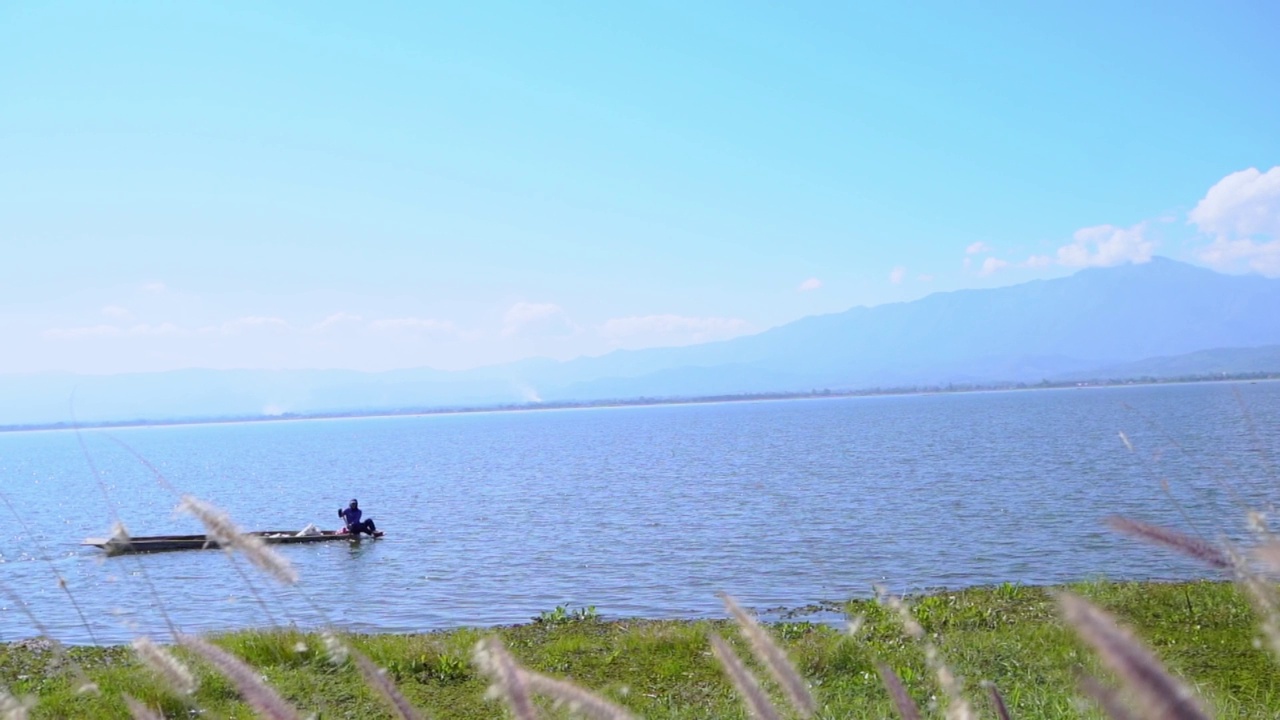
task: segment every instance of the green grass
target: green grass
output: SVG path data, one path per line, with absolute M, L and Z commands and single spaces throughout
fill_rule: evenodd
M 540 622 L 511 627 L 411 635 L 353 636 L 350 643 L 388 671 L 407 697 L 435 719 L 502 717 L 502 706 L 483 697 L 487 683 L 470 663 L 471 649 L 480 638 L 496 633 L 521 662 L 536 670 L 572 680 L 649 718 L 744 717 L 740 704 L 708 649 L 707 634 L 717 631 L 749 657 L 735 627 L 727 622 L 601 620 L 590 613 L 552 612 Z M 913 598 L 916 616 L 966 686 L 969 697 L 982 716 L 992 715 L 977 682 L 990 679 L 1001 689 L 1014 718 L 1102 717 L 1076 699 L 1074 676 L 1079 668 L 1099 673 L 1095 660 L 1059 621 L 1048 589 L 1007 585 Z M 1207 582 L 1172 584 L 1094 582 L 1069 588 L 1120 616 L 1171 670 L 1194 686 L 1219 718 L 1273 718 L 1280 714 L 1280 666 L 1254 644 L 1259 623 L 1234 585 Z M 856 638 L 832 627 L 792 619 L 769 627 L 813 686 L 825 718 L 889 717 L 893 714 L 874 665 L 886 661 L 901 675 L 914 698 L 924 707 L 938 690 L 926 671 L 920 646 L 906 638 L 891 612 L 871 601 L 853 601 L 845 607 L 850 616 L 863 615 L 867 621 Z M 181 652 L 202 681 L 197 694 L 185 700 L 174 697 L 124 648 L 72 648 L 69 654 L 103 690 L 100 695 L 76 695 L 73 672 L 51 654 L 0 645 L 0 683 L 14 694 L 38 696 L 34 718 L 127 717 L 120 693 L 129 693 L 172 717 L 187 716 L 197 707 L 214 717 L 251 718 L 229 683 Z M 351 664 L 333 665 L 319 636 L 287 630 L 230 633 L 213 639 L 254 666 L 283 696 L 318 719 L 390 717 Z

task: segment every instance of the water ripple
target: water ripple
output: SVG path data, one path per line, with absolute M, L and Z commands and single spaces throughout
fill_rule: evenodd
M 522 622 L 559 604 L 594 605 L 606 616 L 721 617 L 716 591 L 725 590 L 760 608 L 869 595 L 877 582 L 899 591 L 1005 582 L 1052 583 L 1093 577 L 1178 578 L 1200 572 L 1184 561 L 1108 533 L 1099 521 L 1114 512 L 1181 527 L 1186 513 L 1205 534 L 1239 533 L 1243 513 L 1223 485 L 1256 506 L 1273 500 L 1277 479 L 1270 467 L 1280 447 L 1280 382 L 943 395 L 115 430 L 112 434 L 152 462 L 173 485 L 221 505 L 246 528 L 336 526 L 336 509 L 353 495 L 389 535 L 375 543 L 283 547 L 304 580 L 297 588 L 277 587 L 215 550 L 107 560 L 75 546 L 82 537 L 106 533 L 116 513 L 136 535 L 197 532 L 190 519 L 172 514 L 177 500 L 102 430 L 83 434 L 112 502 L 107 506 L 72 433 L 0 434 L 0 484 L 23 518 L 0 529 L 0 580 L 53 634 L 72 643 L 91 639 L 41 555 L 47 555 L 89 617 L 94 638 L 110 643 L 164 630 L 163 610 L 188 632 L 290 622 L 307 628 L 330 622 L 359 631 L 409 631 Z M 0 641 L 38 633 L 28 616 L 5 597 L 0 600 Z M 1121 430 L 1132 440 L 1135 453 L 1118 441 Z

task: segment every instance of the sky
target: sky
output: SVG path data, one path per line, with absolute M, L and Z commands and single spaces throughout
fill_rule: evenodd
M 1001 286 L 1162 255 L 1228 272 L 1280 276 L 1280 51 L 1280 5 L 1265 2 L 881 3 L 644 2 L 296 3 L 14 2 L 0 3 L 0 373 L 122 373 L 188 368 L 466 368 L 537 356 L 565 359 L 620 349 L 703 342 L 756 332 L 806 316 L 919 298 L 938 291 Z

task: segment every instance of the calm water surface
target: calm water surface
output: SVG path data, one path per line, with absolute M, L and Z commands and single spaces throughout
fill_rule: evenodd
M 21 519 L 0 507 L 0 642 L 39 633 L 24 607 L 50 632 L 69 642 L 122 642 L 141 632 L 164 633 L 164 614 L 187 632 L 292 623 L 310 627 L 331 622 L 355 631 L 408 631 L 521 622 L 558 604 L 595 605 L 604 616 L 720 616 L 716 592 L 724 589 L 759 609 L 868 595 L 874 582 L 901 591 L 1005 582 L 1052 583 L 1088 578 L 1180 578 L 1201 572 L 1184 561 L 1107 532 L 1100 520 L 1113 512 L 1186 528 L 1181 508 L 1205 534 L 1238 533 L 1244 524 L 1242 502 L 1261 506 L 1275 499 L 1278 477 L 1268 462 L 1280 458 L 1280 383 L 1219 384 L 891 397 L 85 431 L 0 434 L 0 490 Z M 220 505 L 246 528 L 337 527 L 336 510 L 354 496 L 388 535 L 381 541 L 282 548 L 303 579 L 285 589 L 217 550 L 105 559 L 78 541 L 108 533 L 115 512 L 135 535 L 200 532 L 193 519 L 173 514 L 177 500 L 119 440 L 149 462 L 174 486 Z M 56 581 L 55 567 L 87 618 L 87 628 Z M 1136 448 L 1130 453 L 1117 435 L 1123 430 Z

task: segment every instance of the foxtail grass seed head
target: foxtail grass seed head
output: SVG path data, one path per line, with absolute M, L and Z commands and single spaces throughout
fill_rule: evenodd
M 1078 682 L 1081 693 L 1093 700 L 1112 720 L 1133 720 L 1133 716 L 1115 690 L 1105 685 L 1091 675 L 1081 675 Z
M 934 672 L 939 686 L 948 700 L 945 716 L 948 720 L 973 720 L 975 716 L 970 705 L 963 695 L 960 683 L 954 674 L 942 659 L 935 646 L 931 643 L 925 642 L 925 649 L 926 663 Z
M 1010 714 L 1004 701 L 1003 697 L 994 683 L 989 681 L 985 681 L 981 684 L 988 690 L 989 697 L 993 707 L 999 720 L 1011 720 Z
M 135 639 L 132 645 L 140 660 L 161 678 L 176 692 L 183 695 L 189 695 L 195 692 L 197 685 L 191 672 L 184 665 L 165 649 L 157 645 L 148 637 L 144 636 Z
M 877 670 L 899 716 L 903 720 L 920 720 L 921 716 L 918 706 L 910 696 L 899 676 L 887 664 L 878 663 Z
M 113 526 L 105 547 L 107 554 L 114 554 L 128 549 L 131 544 L 131 536 L 125 525 L 121 521 L 116 521 Z
M 1234 564 L 1226 552 L 1210 543 L 1169 528 L 1153 525 L 1121 516 L 1113 516 L 1107 519 L 1107 524 L 1114 530 L 1176 551 L 1182 554 L 1200 561 L 1216 569 L 1229 570 L 1233 568 Z
M 538 717 L 532 703 L 528 687 L 516 661 L 505 649 L 497 637 L 489 637 L 479 642 L 474 650 L 473 657 L 477 667 L 494 681 L 489 690 L 491 696 L 504 698 L 516 720 L 534 720 Z
M 330 662 L 335 665 L 342 665 L 347 661 L 349 654 L 349 650 L 345 643 L 334 633 L 330 630 L 324 630 L 321 635 L 325 650 Z
M 781 714 L 774 706 L 762 689 L 758 681 L 723 639 L 717 634 L 712 633 L 710 639 L 713 653 L 722 666 L 744 703 L 751 717 L 757 720 L 780 720 Z
M 164 720 L 163 715 L 157 712 L 152 710 L 143 703 L 129 695 L 125 694 L 123 698 L 131 716 L 132 720 Z
M 375 690 L 389 705 L 400 720 L 423 720 L 424 716 L 413 707 L 389 678 L 385 669 L 379 667 L 368 658 L 357 652 L 352 651 L 355 663 L 367 685 Z
M 1270 532 L 1268 522 L 1268 517 L 1267 513 L 1256 510 L 1249 510 L 1246 514 L 1246 527 L 1252 532 L 1256 534 L 1267 534 Z
M 510 655 L 496 638 L 489 638 L 476 645 L 473 658 L 479 669 L 495 681 L 490 690 L 490 696 L 505 698 L 517 718 L 535 717 L 531 699 L 531 693 L 542 694 L 571 713 L 596 720 L 633 720 L 634 716 L 623 708 L 574 684 L 549 677 L 524 668 Z
M 179 634 L 178 639 L 179 643 L 208 662 L 216 671 L 232 683 L 246 703 L 256 710 L 260 716 L 266 720 L 301 720 L 298 711 L 287 703 L 269 686 L 263 680 L 254 669 L 228 652 L 197 637 Z
M 743 636 L 747 640 L 754 655 L 767 669 L 787 697 L 793 708 L 802 718 L 810 718 L 817 710 L 817 704 L 806 683 L 784 652 L 773 640 L 755 618 L 748 613 L 731 597 L 721 592 L 720 596 L 726 608 L 737 623 Z
M 1236 558 L 1238 571 L 1236 578 L 1237 585 L 1243 589 L 1260 618 L 1260 630 L 1267 645 L 1276 660 L 1280 662 L 1280 604 L 1277 600 L 1275 587 L 1258 575 L 1248 571 L 1243 559 Z
M 190 495 L 184 495 L 177 511 L 193 515 L 203 524 L 210 539 L 229 552 L 239 551 L 253 564 L 281 582 L 294 585 L 298 579 L 297 573 L 286 559 L 267 546 L 259 537 L 244 533 L 230 518 L 225 512 L 213 505 Z
M 861 614 L 860 613 L 847 622 L 847 631 L 850 637 L 855 637 L 860 633 L 864 626 L 865 622 L 865 615 Z
M 878 588 L 878 598 L 881 603 L 886 605 L 898 615 L 905 633 L 914 640 L 922 640 L 926 637 L 923 628 L 914 618 L 905 602 L 898 596 L 883 592 L 883 588 Z
M 1134 446 L 1124 431 L 1120 431 L 1119 436 L 1121 440 L 1129 452 L 1134 452 Z
M 1084 641 L 1094 649 L 1103 663 L 1120 677 L 1126 689 L 1137 699 L 1141 717 L 1150 719 L 1185 720 L 1208 720 L 1209 716 L 1199 705 L 1189 688 L 1171 675 L 1128 631 L 1124 629 L 1107 613 L 1080 597 L 1070 593 L 1061 593 L 1058 598 L 1060 609 L 1064 618 Z
M 27 720 L 31 711 L 36 705 L 35 697 L 25 696 L 17 697 L 12 695 L 4 689 L 0 687 L 0 717 L 4 720 Z
M 635 716 L 623 708 L 574 684 L 524 669 L 520 671 L 529 689 L 533 692 L 551 699 L 556 705 L 566 708 L 570 713 L 594 720 L 636 720 Z
M 905 634 L 923 645 L 927 667 L 935 674 L 939 686 L 948 701 L 945 716 L 948 720 L 972 720 L 974 714 L 968 702 L 963 695 L 960 682 L 942 659 L 936 648 L 928 639 L 924 629 L 914 617 L 905 601 L 877 586 L 877 594 L 880 602 L 896 612 L 902 624 Z
M 1280 573 L 1280 541 L 1273 540 L 1262 544 L 1253 550 L 1253 554 L 1269 572 L 1276 573 Z

